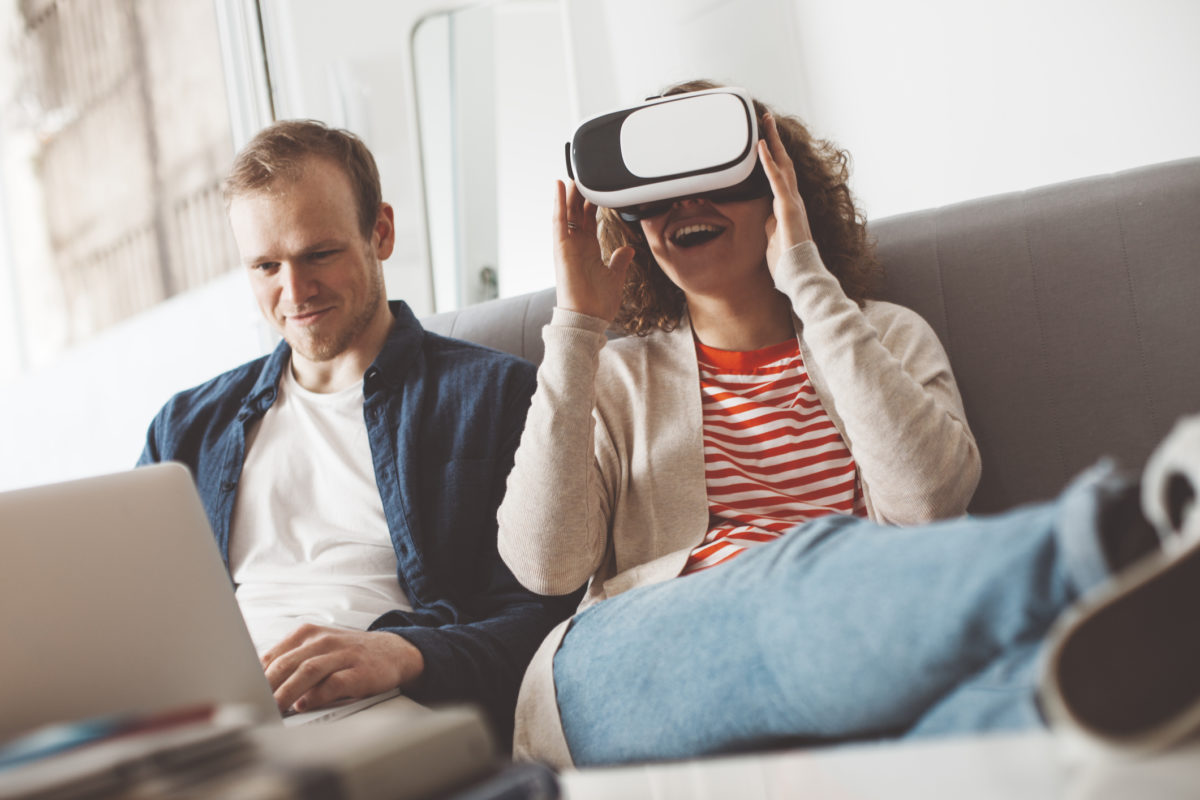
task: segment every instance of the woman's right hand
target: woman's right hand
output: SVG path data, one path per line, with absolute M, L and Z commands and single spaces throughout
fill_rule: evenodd
M 620 308 L 626 272 L 634 255 L 633 247 L 623 246 L 614 252 L 608 264 L 604 264 L 597 235 L 597 207 L 585 199 L 572 181 L 568 186 L 558 180 L 552 232 L 556 273 L 558 307 L 612 322 Z

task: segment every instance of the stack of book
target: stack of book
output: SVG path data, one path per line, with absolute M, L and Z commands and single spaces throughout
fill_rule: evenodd
M 258 800 L 309 798 L 360 800 L 414 800 L 434 797 L 551 799 L 558 796 L 556 776 L 541 767 L 503 765 L 482 716 L 471 707 L 451 708 L 416 714 L 409 710 L 355 715 L 335 722 L 290 728 L 256 724 L 236 707 L 201 707 L 150 715 L 103 718 L 47 727 L 0 746 L 0 800 L 88 800 L 144 798 Z

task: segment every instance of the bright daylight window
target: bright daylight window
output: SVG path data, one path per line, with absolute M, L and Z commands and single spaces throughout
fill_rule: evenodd
M 0 320 L 0 381 L 39 366 L 112 325 L 232 268 L 237 263 L 219 194 L 219 181 L 231 162 L 233 152 L 214 9 L 211 2 L 142 0 L 0 0 Z

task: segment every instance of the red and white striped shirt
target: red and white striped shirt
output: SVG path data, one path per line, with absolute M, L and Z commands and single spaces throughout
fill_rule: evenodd
M 865 515 L 855 462 L 836 427 L 821 405 L 806 370 L 796 338 L 751 352 L 721 351 L 696 342 L 702 400 L 704 448 L 710 527 L 702 544 L 693 550 L 681 574 L 688 574 L 723 563 L 752 546 L 774 540 L 795 525 L 831 513 Z

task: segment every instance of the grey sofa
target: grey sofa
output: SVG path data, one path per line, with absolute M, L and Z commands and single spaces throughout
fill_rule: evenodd
M 982 514 L 1053 496 L 1077 471 L 1105 453 L 1137 469 L 1177 417 L 1200 410 L 1200 161 L 1198 157 L 891 217 L 870 224 L 887 276 L 881 297 L 914 309 L 932 324 L 948 352 L 983 459 L 983 476 L 970 510 Z M 541 327 L 548 321 L 554 301 L 553 288 L 424 318 L 427 329 L 508 351 L 537 363 L 542 355 Z

